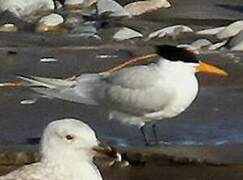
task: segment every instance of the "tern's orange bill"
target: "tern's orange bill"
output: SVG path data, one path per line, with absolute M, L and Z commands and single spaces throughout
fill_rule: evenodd
M 228 74 L 228 73 L 221 69 L 215 66 L 205 63 L 200 61 L 198 66 L 197 67 L 197 72 L 201 72 L 213 74 L 224 76 L 227 76 Z

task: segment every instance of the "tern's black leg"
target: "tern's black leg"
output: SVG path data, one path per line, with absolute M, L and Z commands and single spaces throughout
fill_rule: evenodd
M 144 141 L 147 147 L 149 144 L 149 142 L 147 138 L 145 130 L 145 126 L 142 126 L 140 129 L 141 132 L 143 136 Z
M 160 142 L 158 134 L 156 130 L 156 124 L 152 124 L 152 129 L 153 135 L 155 139 L 156 144 L 159 144 L 159 140 Z

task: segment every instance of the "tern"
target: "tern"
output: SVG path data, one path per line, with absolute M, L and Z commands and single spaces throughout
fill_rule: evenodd
M 97 154 L 110 155 L 111 149 L 105 146 L 101 145 L 97 139 L 94 131 L 86 124 L 78 120 L 74 119 L 62 119 L 51 122 L 46 128 L 41 139 L 41 147 L 40 151 L 41 155 L 41 160 L 39 162 L 24 166 L 23 167 L 3 176 L 0 176 L 0 180 L 68 180 L 101 180 L 103 179 L 97 167 L 93 162 L 93 157 Z
M 100 105 L 109 109 L 109 118 L 117 120 L 127 125 L 136 125 L 141 131 L 146 144 L 150 144 L 145 132 L 145 125 L 152 125 L 155 140 L 158 142 L 158 137 L 156 132 L 155 125 L 160 120 L 172 118 L 180 114 L 187 109 L 194 100 L 198 94 L 199 84 L 197 79 L 194 73 L 201 72 L 210 73 L 224 76 L 228 74 L 224 70 L 199 60 L 193 52 L 186 49 L 168 45 L 158 45 L 155 50 L 160 57 L 157 62 L 146 65 L 138 65 L 123 68 L 110 74 L 86 73 L 80 75 L 75 81 L 37 77 L 28 77 L 20 76 L 19 78 L 29 83 L 35 91 L 48 96 L 90 105 Z

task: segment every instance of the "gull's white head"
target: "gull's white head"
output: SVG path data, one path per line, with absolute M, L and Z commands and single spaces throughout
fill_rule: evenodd
M 162 57 L 162 61 L 159 61 L 162 66 L 164 67 L 163 71 L 169 71 L 168 73 L 172 75 L 174 74 L 179 76 L 180 77 L 184 75 L 198 73 L 196 72 L 201 72 L 214 74 L 221 75 L 227 75 L 227 73 L 221 69 L 212 65 L 208 64 L 205 63 L 197 59 L 196 54 L 191 51 L 184 48 L 168 45 L 158 45 L 160 46 L 156 46 L 156 51 L 158 55 Z
M 75 160 L 77 158 L 80 160 L 92 160 L 95 153 L 92 150 L 93 148 L 98 146 L 99 142 L 96 137 L 95 132 L 86 124 L 78 120 L 72 119 L 62 119 L 64 120 L 59 120 L 51 122 L 44 131 L 41 141 L 41 149 L 42 159 L 55 160 L 53 161 L 59 160 L 66 157 L 71 160 L 71 159 Z

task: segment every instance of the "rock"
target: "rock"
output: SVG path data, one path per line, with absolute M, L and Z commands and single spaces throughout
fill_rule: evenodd
M 239 34 L 232 38 L 227 45 L 227 49 L 228 48 L 233 51 L 243 51 L 243 29 Z
M 71 29 L 76 28 L 82 25 L 84 22 L 85 20 L 81 17 L 83 16 L 71 15 L 73 14 L 69 15 L 68 15 L 65 20 L 65 26 Z
M 97 10 L 99 15 L 107 14 L 108 16 L 113 17 L 121 17 L 126 16 L 131 17 L 130 13 L 125 10 L 122 6 L 115 1 L 113 0 L 98 0 L 97 3 Z
M 61 2 L 57 0 L 53 1 L 55 2 L 55 5 L 56 9 L 59 9 L 63 7 L 63 6 Z
M 70 37 L 76 37 L 89 38 L 93 38 L 100 39 L 102 38 L 98 35 L 97 34 L 96 22 L 92 21 L 88 21 L 84 23 L 83 24 L 72 29 L 72 30 L 69 34 Z
M 230 49 L 233 51 L 243 51 L 243 41 L 240 42 L 235 46 Z
M 5 24 L 1 26 L 0 27 L 0 32 L 17 32 L 18 30 L 18 28 L 13 24 Z
M 213 44 L 208 47 L 208 50 L 215 50 L 220 48 L 224 46 L 227 42 L 227 40 L 224 40 L 224 41 Z
M 66 6 L 64 7 L 73 8 L 79 8 L 88 7 L 97 2 L 97 0 L 66 0 L 64 4 Z
M 42 63 L 46 63 L 57 62 L 58 60 L 56 58 L 52 57 L 43 57 L 45 58 L 41 58 L 40 61 Z
M 68 5 L 82 5 L 83 4 L 85 0 L 65 0 L 65 3 L 63 4 Z
M 63 17 L 62 16 L 58 14 L 53 13 L 47 16 L 42 17 L 39 22 L 40 23 L 41 23 L 45 24 L 49 26 L 57 26 L 63 23 L 64 21 Z
M 196 32 L 197 35 L 215 35 L 224 29 L 225 29 L 225 26 L 221 27 L 214 28 L 208 29 L 207 29 L 199 31 Z
M 37 99 L 24 99 L 26 100 L 22 100 L 21 99 L 20 104 L 25 105 L 30 105 L 36 103 Z
M 53 0 L 0 0 L 0 12 L 6 11 L 10 11 L 12 13 L 16 16 L 20 18 L 22 18 L 36 14 L 43 11 L 49 11 L 54 9 L 55 8 Z
M 162 8 L 167 8 L 171 6 L 171 4 L 166 0 L 148 0 L 146 1 L 139 1 L 128 4 L 124 7 L 127 12 L 133 16 L 137 16 L 143 14 L 147 12 L 153 11 Z
M 208 46 L 212 45 L 212 42 L 207 39 L 199 39 L 195 41 L 191 44 L 191 47 L 196 50 L 198 50 L 202 48 L 208 47 Z
M 58 14 L 53 13 L 47 16 L 42 17 L 39 21 L 37 25 L 35 30 L 38 32 L 55 31 L 57 31 L 61 29 L 61 26 L 60 26 L 64 21 L 63 17 L 62 16 Z
M 114 34 L 113 39 L 118 40 L 116 41 L 120 41 L 134 38 L 140 38 L 144 36 L 141 33 L 129 28 L 125 27 L 124 27 Z
M 193 31 L 190 27 L 183 25 L 176 25 L 172 26 L 166 27 L 162 29 L 161 29 L 151 33 L 151 35 L 150 33 L 147 39 L 148 40 L 155 38 L 164 38 L 165 36 L 169 36 L 173 38 L 174 38 L 179 35 L 186 32 L 193 32 Z
M 216 34 L 217 38 L 222 39 L 224 39 L 232 37 L 236 35 L 241 31 L 243 30 L 243 20 L 239 20 L 241 21 L 237 21 L 231 24 Z
M 178 47 L 185 48 L 189 50 L 195 52 L 193 53 L 199 54 L 200 50 L 205 49 L 207 49 L 211 44 L 212 46 L 212 42 L 211 42 L 207 39 L 199 39 L 190 44 L 180 44 L 176 46 Z
M 188 49 L 194 51 L 194 52 L 199 54 L 199 51 L 203 49 L 204 50 L 214 50 L 218 49 L 223 46 L 228 42 L 226 41 L 224 41 L 213 44 L 212 42 L 207 39 L 199 39 L 190 44 L 181 44 L 177 46 L 179 47 L 183 47 Z

